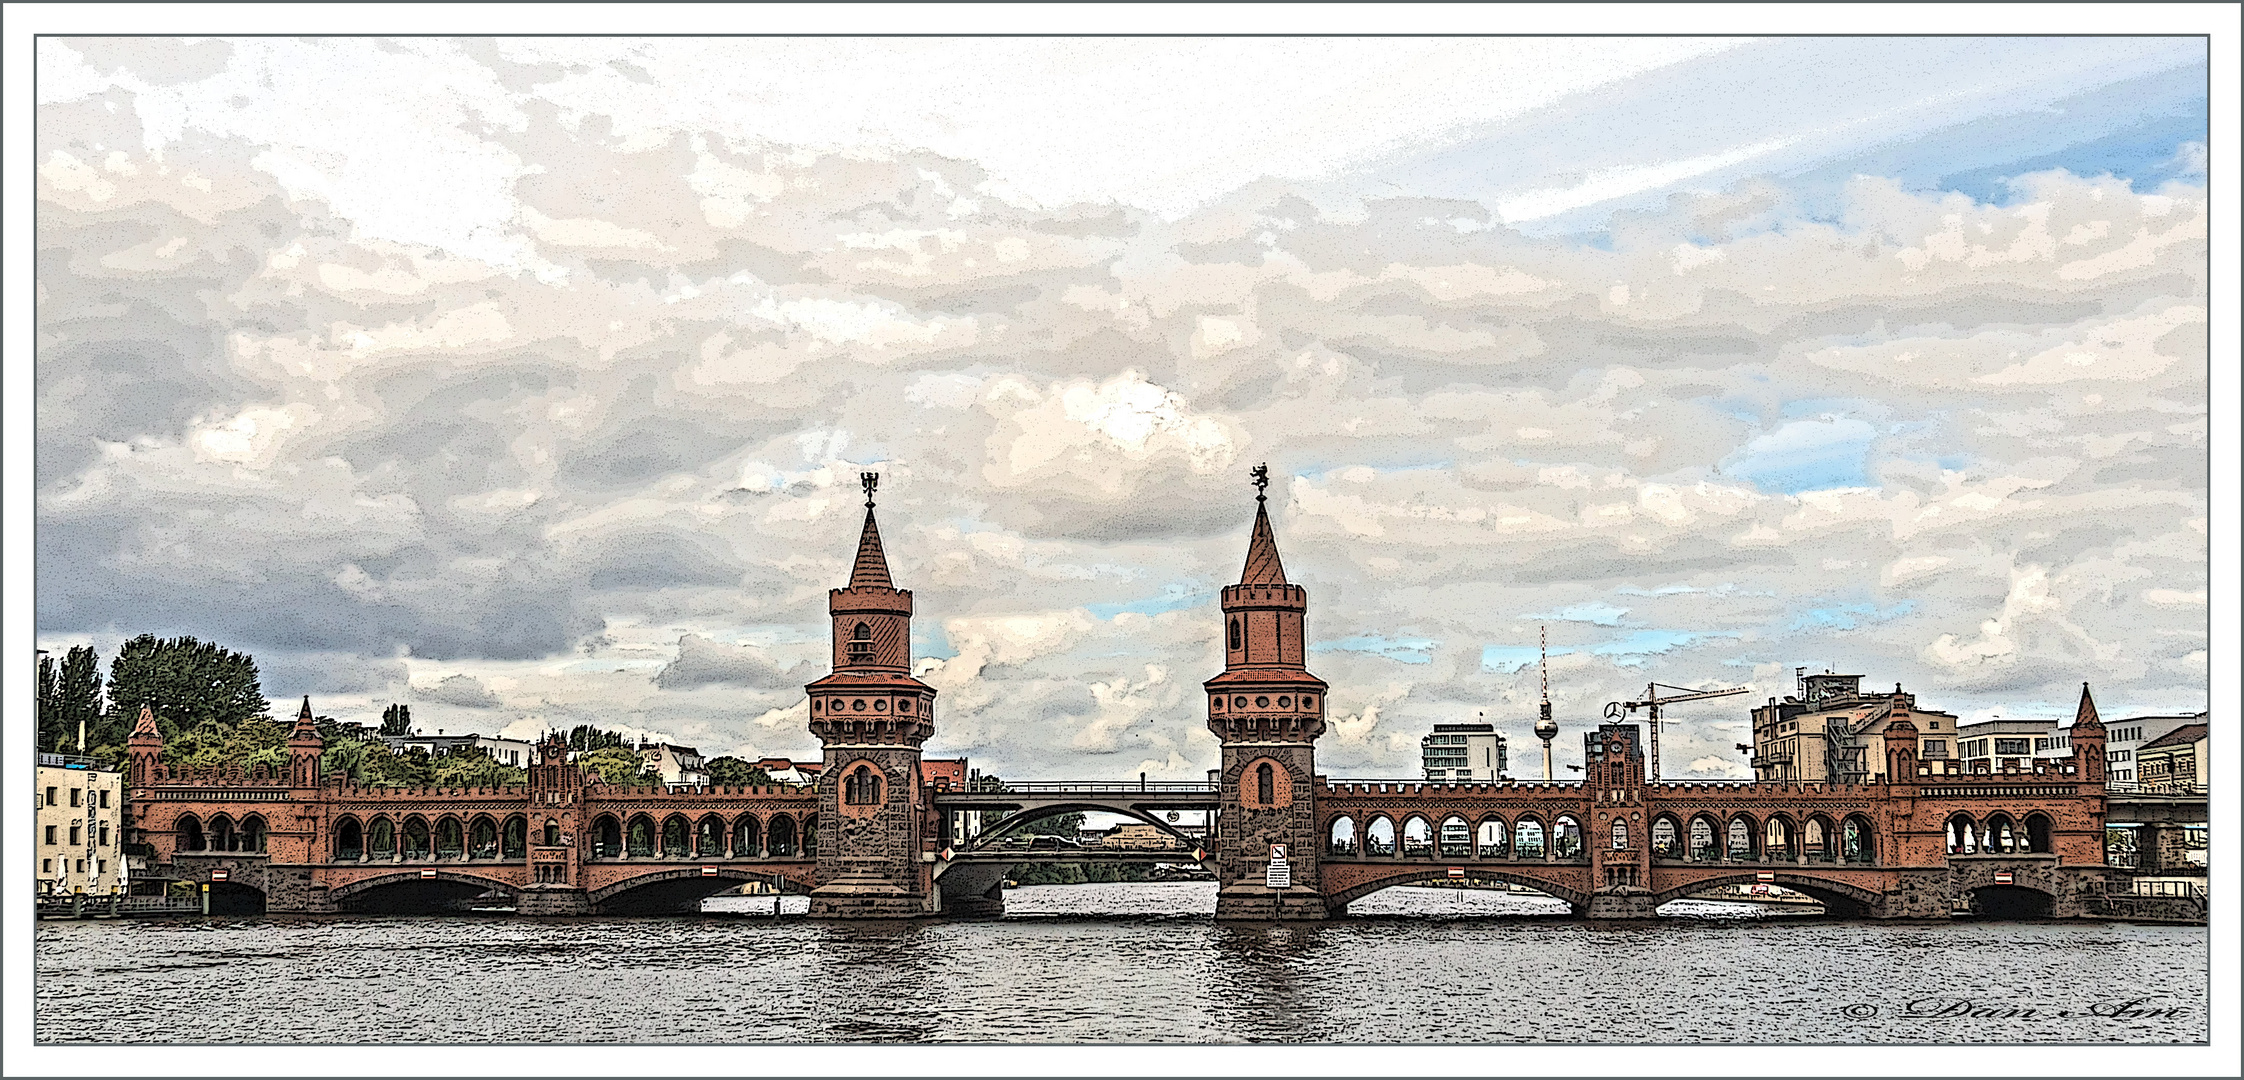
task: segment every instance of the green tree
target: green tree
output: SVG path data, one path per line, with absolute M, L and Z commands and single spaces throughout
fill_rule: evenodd
M 1026 823 L 1021 827 L 1020 832 L 1027 835 L 1045 835 L 1066 837 L 1072 839 L 1078 837 L 1085 818 L 1084 813 L 1076 812 L 1051 816 Z
M 432 763 L 436 785 L 450 787 L 496 787 L 527 784 L 527 770 L 502 764 L 493 759 L 486 748 L 474 746 L 457 747 L 434 759 Z
M 179 729 L 167 737 L 161 758 L 167 763 L 194 768 L 206 768 L 235 764 L 251 769 L 261 766 L 278 769 L 287 762 L 286 740 L 291 726 L 262 717 L 254 717 L 229 726 L 214 720 L 206 720 L 191 727 Z
M 102 722 L 102 678 L 98 665 L 98 656 L 90 646 L 79 646 L 69 649 L 58 665 L 52 656 L 42 656 L 39 661 L 38 710 L 38 746 L 44 750 L 84 754 L 106 734 Z
M 268 715 L 269 705 L 261 691 L 256 664 L 250 656 L 190 637 L 163 639 L 144 634 L 125 643 L 111 663 L 108 693 L 110 708 L 104 719 L 103 735 L 93 742 L 123 744 L 143 704 L 152 708 L 168 742 L 179 732 L 212 723 L 226 729 Z
M 413 747 L 402 753 L 393 752 L 386 744 L 376 742 L 362 743 L 358 777 L 361 783 L 379 786 L 409 786 L 420 787 L 435 786 L 437 769 L 425 748 Z
M 617 785 L 642 786 L 658 782 L 648 770 L 639 752 L 619 745 L 607 747 L 580 754 L 576 762 L 589 772 L 596 774 L 604 782 Z
M 380 734 L 387 736 L 404 736 L 412 733 L 409 707 L 403 704 L 393 703 L 384 710 L 381 721 Z
M 626 745 L 626 740 L 622 733 L 608 731 L 589 725 L 577 725 L 569 731 L 567 739 L 570 748 L 581 753 Z
M 734 786 L 767 785 L 774 782 L 767 772 L 757 765 L 732 756 L 721 756 L 707 760 L 706 768 L 712 785 Z

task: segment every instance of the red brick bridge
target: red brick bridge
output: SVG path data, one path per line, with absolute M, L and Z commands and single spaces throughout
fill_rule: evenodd
M 1770 884 L 1812 895 L 1836 915 L 1940 918 L 1956 913 L 2086 915 L 2098 890 L 2126 873 L 2104 866 L 2104 733 L 2085 686 L 2071 734 L 2072 757 L 2022 773 L 1959 775 L 1917 761 L 1913 726 L 1903 717 L 1888 726 L 1885 781 L 1866 785 L 1648 782 L 1637 725 L 1604 723 L 1585 734 L 1585 772 L 1580 783 L 1446 784 L 1328 779 L 1314 770 L 1327 686 L 1304 667 L 1306 590 L 1287 581 L 1260 493 L 1241 582 L 1222 591 L 1226 669 L 1206 683 L 1208 725 L 1222 740 L 1222 766 L 1207 784 L 1068 783 L 962 789 L 922 767 L 921 746 L 934 732 L 934 689 L 910 675 L 911 592 L 893 587 L 872 510 L 869 475 L 867 510 L 849 585 L 831 591 L 832 672 L 808 686 L 811 731 L 824 745 L 824 767 L 815 786 L 620 788 L 587 777 L 556 738 L 542 743 L 525 785 L 491 790 L 366 787 L 317 771 L 322 747 L 307 700 L 289 739 L 287 766 L 264 774 L 186 772 L 161 765 L 162 737 L 146 711 L 130 740 L 128 824 L 159 874 L 212 885 L 214 910 L 411 912 L 482 903 L 536 915 L 690 912 L 708 895 L 749 882 L 809 894 L 815 917 L 894 918 L 1001 913 L 1006 868 L 1023 861 L 1197 861 L 1218 875 L 1217 918 L 1319 919 L 1344 913 L 1350 901 L 1394 885 L 1461 878 L 1515 883 L 1554 896 L 1580 917 L 1643 918 L 1666 901 L 1730 884 Z M 1039 815 L 1084 810 L 1118 813 L 1168 830 L 1166 811 L 1207 811 L 1211 828 L 1168 851 L 1011 850 L 962 826 L 969 814 L 1008 814 L 998 833 Z

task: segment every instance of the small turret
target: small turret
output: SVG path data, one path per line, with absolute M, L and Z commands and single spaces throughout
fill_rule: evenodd
M 144 703 L 141 707 L 135 726 L 127 740 L 128 754 L 129 782 L 134 786 L 144 786 L 152 781 L 164 746 L 164 740 L 151 707 Z
M 319 763 L 324 750 L 324 740 L 319 734 L 308 695 L 303 700 L 301 708 L 287 743 L 290 763 L 290 786 L 300 788 L 314 788 L 320 785 Z
M 2106 782 L 2106 732 L 2090 693 L 2088 684 L 2084 681 L 2081 698 L 2069 731 L 2074 771 L 2080 782 L 2101 784 Z

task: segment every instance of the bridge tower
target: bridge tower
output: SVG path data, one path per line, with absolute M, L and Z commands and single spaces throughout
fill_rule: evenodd
M 1266 510 L 1267 466 L 1254 469 L 1257 510 L 1240 582 L 1222 590 L 1226 670 L 1203 683 L 1208 696 L 1208 726 L 1221 740 L 1222 764 L 1214 849 L 1219 886 L 1216 915 L 1220 919 L 1323 919 L 1327 914 L 1319 877 L 1320 840 L 1316 822 L 1314 744 L 1325 728 L 1324 703 L 1327 684 L 1306 670 L 1304 658 L 1306 591 L 1286 579 Z M 1273 868 L 1275 850 L 1284 847 L 1283 869 Z
M 920 861 L 926 797 L 921 780 L 921 746 L 933 734 L 932 707 L 936 691 L 911 675 L 910 625 L 913 594 L 893 586 L 873 511 L 878 474 L 863 473 L 867 510 L 849 584 L 829 592 L 832 633 L 832 673 L 808 685 L 810 731 L 824 744 L 823 769 L 819 778 L 818 886 L 811 895 L 811 916 L 847 918 L 892 918 L 930 914 L 935 904 L 930 865 Z
M 1608 722 L 1585 734 L 1583 788 L 1592 806 L 1583 823 L 1583 842 L 1590 858 L 1593 892 L 1584 915 L 1594 918 L 1651 918 L 1655 913 L 1650 886 L 1650 810 L 1645 795 L 1647 763 L 1638 725 Z

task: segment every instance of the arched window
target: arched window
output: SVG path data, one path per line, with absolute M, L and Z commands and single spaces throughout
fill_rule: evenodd
M 1355 823 L 1351 817 L 1341 816 L 1332 821 L 1328 837 L 1328 854 L 1336 856 L 1345 856 L 1355 854 L 1357 840 Z
M 1394 824 L 1388 817 L 1375 817 L 1366 830 L 1364 854 L 1372 856 L 1392 856 L 1396 851 Z
M 337 822 L 335 836 L 335 861 L 358 862 L 364 856 L 363 831 L 361 825 L 354 817 L 345 816 Z
M 666 857 L 679 858 L 689 857 L 691 853 L 690 844 L 690 830 L 685 817 L 673 815 L 665 820 L 662 831 L 662 841 L 663 853 Z
M 175 822 L 174 830 L 177 838 L 175 844 L 176 850 L 191 851 L 201 851 L 205 849 L 206 841 L 202 825 L 199 819 L 191 814 L 180 816 Z
M 1731 819 L 1727 831 L 1727 858 L 1734 861 L 1753 861 L 1754 853 L 1754 824 L 1748 819 L 1742 816 Z
M 505 859 L 520 859 L 525 857 L 528 844 L 528 820 L 518 814 L 507 818 L 502 828 L 501 857 Z
M 387 859 L 394 857 L 396 850 L 396 827 L 389 818 L 375 818 L 367 828 L 368 840 L 367 845 L 370 857 Z
M 1834 830 L 1829 820 L 1818 816 L 1808 819 L 1803 831 L 1803 846 L 1811 862 L 1835 862 L 1835 852 L 1833 846 L 1835 839 Z
M 848 645 L 848 659 L 850 663 L 870 663 L 873 658 L 873 645 L 871 632 L 868 623 L 860 622 L 855 627 L 851 634 Z
M 562 842 L 561 828 L 557 820 L 548 817 L 543 826 L 541 839 L 544 846 L 560 846 Z
M 1272 765 L 1266 762 L 1258 766 L 1256 772 L 1256 787 L 1258 802 L 1267 807 L 1275 802 L 1274 782 L 1274 771 Z
M 239 841 L 231 818 L 223 813 L 211 818 L 208 826 L 210 851 L 230 851 L 239 850 Z
M 1859 817 L 1849 817 L 1841 825 L 1841 854 L 1843 861 L 1851 863 L 1875 863 L 1875 849 L 1870 827 L 1867 821 Z
M 726 831 L 722 819 L 713 814 L 706 816 L 696 824 L 696 856 L 704 858 L 722 858 L 725 854 Z
M 879 771 L 869 766 L 865 766 L 852 771 L 844 781 L 844 802 L 851 805 L 879 805 L 882 800 L 882 783 Z
M 1792 861 L 1795 856 L 1792 825 L 1788 818 L 1778 815 L 1769 818 L 1764 824 L 1762 853 L 1765 861 Z
M 1707 817 L 1695 817 L 1689 826 L 1690 840 L 1689 850 L 1691 859 L 1698 861 L 1711 861 L 1719 858 L 1720 854 L 1716 842 L 1716 833 L 1712 823 Z
M 1611 846 L 1613 850 L 1626 850 L 1629 846 L 1627 823 L 1616 819 L 1611 825 Z
M 2039 854 L 2046 854 L 2052 852 L 2051 821 L 2047 816 L 2035 812 L 2026 818 L 2024 824 L 2028 852 Z
M 444 817 L 438 823 L 436 835 L 436 853 L 439 858 L 459 858 L 463 850 L 463 830 L 458 818 Z
M 1470 824 L 1460 816 L 1451 815 L 1442 821 L 1438 833 L 1438 844 L 1442 857 L 1468 858 L 1472 853 L 1472 830 Z
M 1235 616 L 1229 623 L 1229 649 L 1235 651 L 1242 647 L 1241 623 Z
M 626 854 L 633 857 L 645 857 L 654 855 L 656 842 L 655 826 L 652 820 L 643 815 L 633 817 L 626 830 Z
M 1531 818 L 1523 818 L 1516 823 L 1513 849 L 1515 858 L 1526 859 L 1541 859 L 1545 857 L 1545 831 L 1543 826 L 1538 820 Z
M 1990 853 L 2009 854 L 2017 852 L 2019 838 L 2011 820 L 2006 814 L 1996 813 L 1987 821 L 1984 849 Z
M 1676 858 L 1682 853 L 1681 839 L 1676 821 L 1670 817 L 1663 815 L 1654 820 L 1651 830 L 1651 842 L 1653 856 L 1661 858 Z
M 244 819 L 241 826 L 240 841 L 240 850 L 247 852 L 264 852 L 266 848 L 266 822 L 260 815 L 252 814 Z
M 1949 854 L 1976 854 L 1978 849 L 1975 821 L 1966 814 L 1958 813 L 1950 818 L 1946 824 L 1947 849 Z
M 1583 853 L 1584 835 L 1578 823 L 1570 817 L 1561 817 L 1554 823 L 1553 834 L 1553 849 L 1557 858 L 1567 859 L 1576 858 Z
M 795 856 L 796 832 L 793 820 L 785 815 L 777 815 L 770 820 L 767 833 L 767 843 L 770 856 L 777 859 Z
M 621 823 L 616 817 L 604 814 L 595 819 L 592 830 L 593 854 L 594 858 L 615 858 L 624 852 L 624 833 Z
M 735 858 L 755 858 L 761 855 L 760 831 L 757 819 L 751 815 L 744 814 L 734 823 L 732 849 Z
M 1507 850 L 1507 840 L 1505 824 L 1502 820 L 1492 818 L 1482 822 L 1477 831 L 1476 855 L 1481 858 L 1504 858 Z
M 1402 832 L 1403 854 L 1407 857 L 1432 855 L 1434 848 L 1433 828 L 1425 818 L 1413 814 L 1405 821 Z
M 472 859 L 493 859 L 499 856 L 499 838 L 497 824 L 489 816 L 479 816 L 471 824 L 469 831 L 468 857 Z
M 414 816 L 406 819 L 402 831 L 401 843 L 404 859 L 427 859 L 430 854 L 430 835 L 428 823 L 422 817 Z

